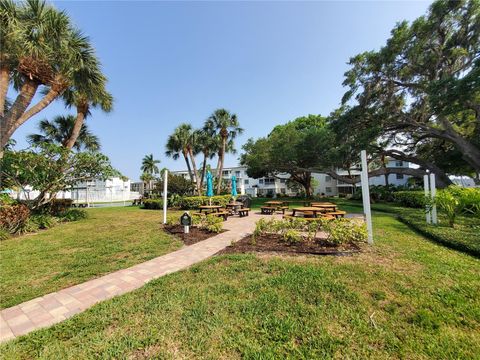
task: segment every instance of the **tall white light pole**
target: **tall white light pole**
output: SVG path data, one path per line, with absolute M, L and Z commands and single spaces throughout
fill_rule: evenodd
M 168 183 L 167 185 L 168 179 L 168 171 L 166 168 L 164 171 L 164 180 L 163 199 L 163 224 L 166 224 L 167 222 L 167 193 Z
M 368 169 L 366 151 L 362 149 L 361 154 L 361 162 L 362 166 L 361 177 L 362 195 L 364 212 L 366 219 L 368 235 L 368 244 L 373 245 L 373 233 L 371 213 L 370 203 L 369 188 Z
M 428 170 L 426 175 L 424 175 L 424 189 L 425 197 L 426 199 L 430 197 L 429 194 L 429 179 Z M 431 215 L 428 203 L 426 206 L 426 220 L 427 224 L 430 224 L 431 222 Z
M 435 175 L 436 174 L 432 173 L 430 175 L 430 190 L 431 198 L 433 202 L 432 206 L 431 211 L 432 224 L 436 224 L 438 223 L 437 218 L 437 210 L 436 205 L 434 202 L 436 194 L 436 186 Z

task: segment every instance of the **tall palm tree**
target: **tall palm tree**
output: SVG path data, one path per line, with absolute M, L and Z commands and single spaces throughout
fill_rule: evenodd
M 46 107 L 68 89 L 76 90 L 78 86 L 78 72 L 86 73 L 85 68 L 92 64 L 91 59 L 96 59 L 88 38 L 75 28 L 67 14 L 48 4 L 43 0 L 27 0 L 23 2 L 18 2 L 10 0 L 0 0 L 0 42 L 2 46 L 0 52 L 0 157 L 4 145 L 19 126 Z M 11 106 L 5 108 L 8 91 L 12 87 L 17 91 L 17 95 Z M 46 89 L 41 99 L 35 104 L 30 105 L 41 87 Z M 95 76 L 99 74 L 95 70 L 85 83 L 96 82 Z M 81 129 L 80 125 L 77 130 Z
M 200 193 L 201 191 L 199 187 L 200 183 L 196 166 L 195 157 L 196 142 L 197 136 L 190 124 L 181 123 L 168 138 L 166 146 L 166 156 L 171 157 L 176 160 L 182 155 L 184 157 L 191 181 L 196 183 L 197 192 Z
M 200 189 L 203 189 L 203 185 L 206 173 L 207 164 L 207 160 L 211 159 L 215 156 L 218 151 L 220 142 L 218 136 L 212 136 L 202 129 L 194 131 L 196 132 L 196 153 L 203 153 L 203 158 L 200 182 Z
M 32 144 L 52 143 L 65 146 L 71 137 L 75 123 L 76 117 L 72 115 L 68 115 L 66 116 L 57 116 L 51 121 L 45 119 L 40 121 L 38 125 L 39 134 L 31 134 L 27 136 L 27 140 Z M 81 128 L 78 136 L 73 146 L 75 150 L 80 151 L 83 149 L 90 151 L 96 151 L 100 150 L 100 143 L 99 138 L 92 133 L 88 128 L 88 126 L 84 123 Z
M 243 129 L 239 125 L 237 115 L 231 113 L 225 109 L 221 108 L 214 111 L 210 117 L 205 121 L 204 130 L 212 136 L 218 136 L 221 140 L 221 146 L 218 153 L 217 176 L 217 194 L 220 194 L 221 190 L 223 168 L 225 155 L 229 141 L 233 141 L 239 134 L 243 133 Z
M 157 165 L 162 161 L 158 160 L 155 160 L 152 153 L 149 155 L 145 155 L 143 159 L 142 160 L 142 164 L 141 168 L 142 172 L 149 174 L 157 174 L 159 173 L 159 169 Z

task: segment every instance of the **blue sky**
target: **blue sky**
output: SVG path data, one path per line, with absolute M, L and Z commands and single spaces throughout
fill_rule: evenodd
M 162 161 L 161 165 L 176 170 L 184 168 L 184 162 L 166 158 L 164 154 L 166 138 L 180 122 L 189 122 L 198 128 L 215 108 L 224 107 L 236 113 L 245 132 L 237 141 L 237 150 L 250 137 L 264 136 L 276 125 L 310 113 L 327 115 L 338 106 L 345 89 L 341 85 L 349 57 L 367 50 L 377 49 L 385 43 L 390 31 L 397 21 L 412 20 L 426 12 L 430 2 L 390 1 L 318 2 L 53 2 L 56 6 L 67 11 L 79 28 L 91 37 L 109 80 L 109 89 L 115 98 L 115 110 L 108 115 L 95 110 L 87 122 L 91 129 L 100 137 L 104 153 L 110 157 L 114 166 L 133 180 L 139 179 L 141 159 L 144 155 L 151 153 Z M 26 147 L 25 136 L 33 132 L 39 119 L 67 113 L 61 102 L 51 105 L 35 118 L 31 119 L 14 134 L 19 147 Z M 236 166 L 238 155 L 229 155 L 226 162 L 227 166 Z

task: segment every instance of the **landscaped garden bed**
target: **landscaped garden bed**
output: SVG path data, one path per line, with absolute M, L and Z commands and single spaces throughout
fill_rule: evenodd
M 272 219 L 261 219 L 257 221 L 254 233 L 236 242 L 220 252 L 220 254 L 256 252 L 271 252 L 295 254 L 336 255 L 351 255 L 361 250 L 361 244 L 366 242 L 367 234 L 364 222 L 360 219 L 341 219 L 333 220 L 317 219 L 310 221 L 313 219 L 293 218 L 280 220 L 272 218 Z
M 188 234 L 184 232 L 184 226 L 179 224 L 171 225 L 168 224 L 163 227 L 164 230 L 178 238 L 186 245 L 191 245 L 196 243 L 207 239 L 213 236 L 217 235 L 217 233 L 209 231 L 205 229 L 195 226 L 191 226 Z M 222 232 L 226 230 L 220 231 Z
M 341 244 L 335 244 L 323 239 L 317 239 L 310 241 L 305 241 L 294 243 L 288 243 L 283 240 L 282 236 L 273 234 L 267 234 L 256 237 L 248 236 L 236 242 L 220 252 L 218 254 L 244 253 L 257 252 L 273 252 L 278 253 L 301 254 L 324 255 L 335 255 L 339 256 L 348 255 L 352 255 L 359 252 L 361 248 L 359 245 L 352 242 Z

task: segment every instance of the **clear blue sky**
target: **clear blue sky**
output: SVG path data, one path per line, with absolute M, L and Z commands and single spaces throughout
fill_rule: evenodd
M 114 166 L 133 180 L 139 179 L 141 159 L 146 154 L 152 153 L 162 161 L 161 165 L 176 170 L 185 168 L 184 162 L 166 158 L 164 146 L 168 135 L 180 122 L 189 122 L 198 128 L 215 108 L 224 107 L 236 113 L 245 132 L 237 141 L 237 150 L 250 137 L 264 136 L 276 125 L 310 113 L 327 115 L 338 106 L 344 91 L 341 85 L 349 57 L 363 51 L 377 49 L 383 45 L 395 23 L 404 19 L 412 20 L 426 12 L 430 2 L 380 2 L 376 1 L 350 2 L 93 2 L 55 2 L 56 6 L 66 10 L 78 26 L 90 37 L 97 51 L 109 80 L 109 89 L 115 97 L 115 110 L 107 115 L 95 110 L 87 125 L 100 137 L 103 150 L 111 159 Z M 20 147 L 26 146 L 25 136 L 34 131 L 38 119 L 66 113 L 62 104 L 57 102 L 20 128 L 14 136 Z M 227 157 L 226 166 L 236 166 L 238 155 Z

